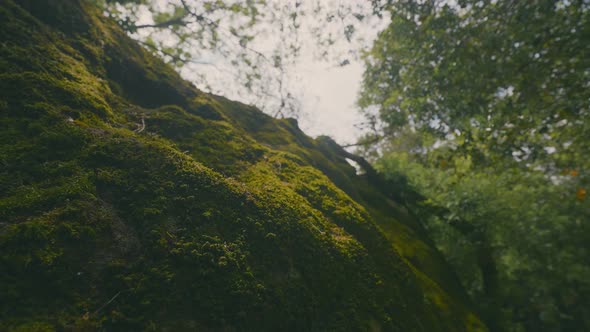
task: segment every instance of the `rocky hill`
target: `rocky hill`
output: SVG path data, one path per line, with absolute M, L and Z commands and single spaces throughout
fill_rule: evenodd
M 70 0 L 4 0 L 0 2 L 0 244 L 0 330 L 15 331 L 151 331 L 485 331 L 453 273 L 421 230 L 419 222 L 394 197 L 404 189 L 387 187 L 375 174 L 358 175 L 345 159 L 350 156 L 328 138 L 313 139 L 306 136 L 292 119 L 273 119 L 254 108 L 199 91 L 159 60 L 148 54 L 89 3 Z

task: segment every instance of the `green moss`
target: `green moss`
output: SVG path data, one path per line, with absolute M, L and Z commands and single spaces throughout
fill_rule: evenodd
M 355 173 L 352 167 L 321 143 L 302 134 L 294 120 L 275 120 L 253 108 L 196 90 L 160 61 L 146 53 L 88 3 L 55 0 L 21 3 L 6 1 L 0 5 L 0 33 L 7 42 L 0 52 L 0 124 L 0 270 L 0 330 L 103 330 L 114 331 L 161 330 L 428 331 L 476 331 L 482 326 L 444 279 L 446 265 L 412 225 L 414 221 Z

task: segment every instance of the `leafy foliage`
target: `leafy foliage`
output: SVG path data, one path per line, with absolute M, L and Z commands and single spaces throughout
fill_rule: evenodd
M 510 161 L 514 158 L 545 167 L 554 173 L 583 164 L 588 153 L 588 142 L 584 138 L 588 136 L 588 85 L 589 65 L 587 59 L 590 52 L 588 40 L 589 5 L 583 1 L 571 2 L 460 1 L 458 6 L 396 6 L 392 11 L 392 22 L 376 42 L 372 52 L 367 55 L 367 68 L 360 105 L 370 113 L 373 105 L 379 106 L 380 114 L 369 114 L 382 120 L 385 133 L 390 136 L 408 136 L 407 131 L 419 130 L 422 136 L 413 148 L 428 148 L 439 140 L 470 156 L 476 164 L 496 163 L 498 158 Z
M 426 226 L 437 245 L 459 274 L 461 279 L 474 301 L 486 312 L 488 320 L 496 320 L 497 330 L 518 331 L 548 330 L 553 331 L 583 331 L 587 325 L 589 280 L 590 269 L 585 257 L 588 253 L 587 239 L 590 233 L 586 220 L 589 212 L 587 202 L 576 199 L 577 179 L 570 175 L 564 176 L 561 184 L 555 185 L 541 172 L 523 172 L 518 169 L 498 170 L 477 168 L 468 160 L 455 159 L 454 164 L 441 168 L 429 166 L 415 160 L 407 153 L 388 153 L 377 162 L 381 171 L 391 177 L 406 175 L 411 185 L 419 190 L 428 200 L 415 207 L 428 221 Z M 492 250 L 496 271 L 496 276 L 485 275 L 479 260 L 480 248 L 484 244 Z M 496 278 L 498 289 L 490 290 L 484 278 Z M 463 232 L 457 226 L 458 222 L 469 225 L 471 231 Z M 445 208 L 445 213 L 433 213 L 433 207 Z
M 373 157 L 382 172 L 399 183 L 411 183 L 424 197 L 406 202 L 431 218 L 427 225 L 438 246 L 457 269 L 474 302 L 479 303 L 492 331 L 583 331 L 590 328 L 587 318 L 590 305 L 586 299 L 590 285 L 590 271 L 587 259 L 589 230 L 586 222 L 590 211 L 585 193 L 590 180 L 588 157 L 590 114 L 588 79 L 590 74 L 589 49 L 590 6 L 587 1 L 459 1 L 455 3 L 435 1 L 390 3 L 391 24 L 379 37 L 367 56 L 363 89 L 359 103 L 375 131 L 364 142 L 380 141 L 367 148 L 367 154 Z

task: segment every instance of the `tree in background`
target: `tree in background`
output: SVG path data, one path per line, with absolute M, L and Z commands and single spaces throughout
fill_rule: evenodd
M 590 130 L 590 2 L 586 1 L 401 1 L 388 4 L 392 22 L 380 35 L 366 56 L 366 69 L 359 104 L 374 130 L 361 141 L 381 171 L 392 179 L 407 178 L 427 199 L 421 202 L 410 202 L 430 216 L 428 226 L 439 247 L 459 272 L 475 303 L 479 303 L 492 329 L 511 331 L 584 331 L 590 329 L 590 268 L 588 238 L 590 209 L 586 195 L 590 177 L 588 157 Z

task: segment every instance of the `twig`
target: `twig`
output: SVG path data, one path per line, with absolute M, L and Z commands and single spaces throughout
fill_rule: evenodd
M 135 29 L 152 28 L 161 28 L 168 27 L 174 25 L 182 26 L 186 26 L 188 22 L 184 21 L 184 19 L 188 14 L 189 13 L 185 13 L 184 15 L 177 17 L 171 19 L 166 21 L 155 24 L 148 24 L 138 25 L 134 26 Z
M 166 51 L 163 49 L 161 49 L 156 46 L 146 42 L 141 41 L 137 41 L 141 44 L 149 48 L 154 52 L 159 52 L 166 56 L 170 57 L 173 61 L 177 62 L 186 63 L 184 64 L 190 63 L 200 65 L 206 65 L 211 66 L 218 70 L 220 70 L 214 63 L 195 60 L 196 59 L 183 59 L 183 58 L 179 56 Z
M 356 143 L 341 145 L 344 148 L 359 146 L 364 146 L 377 143 L 384 139 L 384 136 L 377 136 L 372 139 L 367 141 L 363 141 Z
M 108 305 L 112 302 L 123 292 L 129 290 L 122 290 L 124 291 L 120 291 L 112 297 L 109 301 L 104 304 L 99 308 L 92 313 L 92 316 L 94 316 L 97 314 Z
M 135 130 L 136 133 L 140 133 L 144 131 L 146 127 L 145 120 L 143 116 L 141 120 L 141 125 L 138 124 L 138 126 L 139 128 Z

